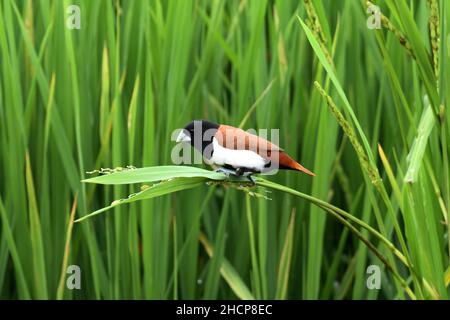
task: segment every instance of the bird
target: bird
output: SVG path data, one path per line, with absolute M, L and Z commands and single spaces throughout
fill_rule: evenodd
M 189 143 L 196 149 L 202 153 L 205 163 L 215 168 L 217 172 L 221 172 L 228 176 L 241 177 L 247 177 L 253 184 L 254 182 L 251 175 L 270 172 L 276 169 L 293 170 L 303 172 L 314 177 L 316 175 L 304 167 L 292 158 L 281 148 L 275 144 L 261 137 L 232 126 L 223 124 L 219 124 L 205 120 L 194 120 L 189 123 L 181 130 L 176 139 L 176 143 Z

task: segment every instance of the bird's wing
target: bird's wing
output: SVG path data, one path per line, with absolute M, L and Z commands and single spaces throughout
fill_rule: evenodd
M 261 155 L 277 151 L 284 151 L 280 147 L 263 138 L 253 134 L 247 132 L 241 129 L 226 125 L 220 125 L 215 137 L 221 146 L 229 149 L 238 150 L 250 150 L 255 152 Z
M 258 154 L 269 162 L 275 161 L 279 166 L 281 168 L 301 171 L 313 176 L 316 175 L 309 170 L 305 168 L 293 159 L 278 146 L 263 138 L 249 133 L 241 129 L 225 125 L 220 125 L 214 137 L 221 146 L 228 149 L 239 150 L 250 150 Z

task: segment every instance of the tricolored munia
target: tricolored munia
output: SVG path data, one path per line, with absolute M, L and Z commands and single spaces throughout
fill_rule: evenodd
M 275 168 L 280 169 L 301 171 L 310 175 L 315 176 L 311 171 L 305 168 L 289 156 L 283 149 L 263 138 L 245 131 L 241 129 L 222 124 L 218 124 L 205 120 L 194 120 L 187 125 L 178 135 L 176 142 L 188 142 L 196 149 L 202 153 L 206 163 L 217 169 L 217 171 L 228 175 L 248 177 L 250 181 L 254 182 L 250 175 L 257 173 L 263 173 L 271 171 Z

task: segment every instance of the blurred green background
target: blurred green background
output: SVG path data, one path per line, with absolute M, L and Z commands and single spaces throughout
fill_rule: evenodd
M 225 1 L 221 0 L 175 1 L 87 1 L 6 0 L 0 2 L 0 299 L 194 299 L 198 298 L 217 299 L 447 299 L 449 294 L 449 188 L 450 124 L 449 117 L 450 77 L 450 4 L 446 1 L 378 1 L 380 13 L 364 1 Z M 80 183 L 92 169 L 132 166 L 141 167 L 171 164 L 171 132 L 198 117 L 237 126 L 244 120 L 243 128 L 280 128 L 280 146 L 318 176 L 312 177 L 296 172 L 282 172 L 268 179 L 323 200 L 344 210 L 373 228 L 369 231 L 348 219 L 346 225 L 309 202 L 278 190 L 268 194 L 259 186 L 257 191 L 271 198 L 254 197 L 230 187 L 206 185 L 121 207 L 73 225 L 70 212 L 78 218 L 139 190 L 139 186 L 97 186 Z M 81 267 L 81 290 L 69 290 L 65 285 L 68 264 Z M 380 266 L 380 289 L 368 289 L 369 265 Z M 80 29 L 68 29 L 67 20 L 75 19 L 69 5 L 80 6 Z M 380 29 L 373 29 L 373 22 L 380 21 Z

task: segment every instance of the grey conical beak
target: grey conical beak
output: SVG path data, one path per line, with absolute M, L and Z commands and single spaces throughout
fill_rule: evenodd
M 191 140 L 189 133 L 184 129 L 182 130 L 181 130 L 176 140 L 177 143 L 182 142 L 190 142 Z

